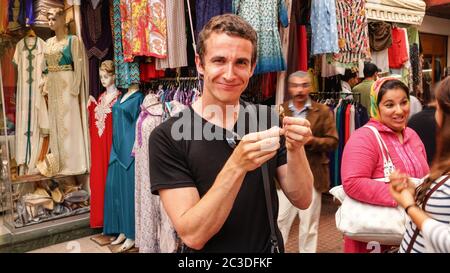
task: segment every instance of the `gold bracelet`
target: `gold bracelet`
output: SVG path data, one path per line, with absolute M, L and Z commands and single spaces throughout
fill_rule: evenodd
M 415 204 L 412 204 L 408 205 L 405 209 L 406 214 L 408 214 L 408 210 L 412 207 L 418 207 L 417 204 L 413 203 Z

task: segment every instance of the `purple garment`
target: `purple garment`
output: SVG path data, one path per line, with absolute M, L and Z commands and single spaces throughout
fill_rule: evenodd
M 23 0 L 21 1 L 20 2 L 20 6 L 18 20 L 19 24 L 23 26 L 26 25 L 30 25 L 34 24 L 35 19 L 33 11 L 33 1 L 31 0 Z
M 81 12 L 82 36 L 89 62 L 89 92 L 96 100 L 102 91 L 101 84 L 99 77 L 99 68 L 102 61 L 112 59 L 112 37 L 110 19 L 109 1 L 105 0 L 101 0 L 95 9 L 93 6 L 92 1 L 86 0 L 81 2 L 80 10 Z
M 232 12 L 232 0 L 197 0 L 196 3 L 196 35 L 198 38 L 198 34 L 206 23 L 214 16 Z

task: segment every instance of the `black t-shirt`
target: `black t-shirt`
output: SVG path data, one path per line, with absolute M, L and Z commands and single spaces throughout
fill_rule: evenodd
M 158 126 L 152 133 L 149 140 L 150 170 L 151 189 L 153 194 L 158 194 L 158 190 L 185 187 L 196 187 L 202 198 L 213 184 L 216 178 L 233 151 L 226 138 L 231 136 L 231 132 L 210 123 L 194 112 L 192 108 L 188 108 Z M 270 251 L 270 228 L 266 206 L 261 167 L 246 174 L 231 211 L 221 230 L 207 242 L 201 252 L 244 252 L 258 253 Z M 238 119 L 234 129 L 241 137 L 245 134 L 256 131 L 248 128 L 256 128 L 249 125 L 249 121 L 258 112 L 258 120 L 264 116 L 274 121 L 260 124 L 258 132 L 278 124 L 278 117 L 273 110 L 265 106 L 258 105 L 256 111 L 246 111 L 241 107 Z M 287 163 L 285 141 L 282 136 L 280 140 L 281 145 L 276 155 L 268 161 L 268 165 L 271 187 L 271 192 L 273 207 L 274 222 L 277 223 L 278 207 L 278 199 L 275 186 L 276 168 Z M 190 130 L 195 127 L 198 135 L 199 127 L 204 130 L 214 132 L 218 139 L 213 139 L 202 136 L 189 140 L 196 134 Z M 283 241 L 277 225 L 276 228 L 280 247 L 283 251 Z M 180 140 L 176 132 L 182 132 L 186 134 L 184 138 Z M 249 105 L 246 103 L 241 101 L 241 105 Z

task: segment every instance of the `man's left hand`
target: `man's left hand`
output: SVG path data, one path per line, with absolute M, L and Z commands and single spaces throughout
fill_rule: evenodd
M 281 133 L 285 136 L 286 140 L 286 146 L 287 150 L 294 151 L 292 150 L 297 150 L 303 146 L 311 138 L 312 134 L 309 121 L 305 119 L 296 117 L 283 117 L 283 127 Z

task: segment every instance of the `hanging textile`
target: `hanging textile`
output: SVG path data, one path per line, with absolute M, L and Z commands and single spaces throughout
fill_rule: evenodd
M 297 0 L 285 0 L 285 5 L 287 10 L 289 26 L 288 28 L 280 28 L 280 36 L 282 48 L 282 54 L 284 59 L 286 60 L 288 59 L 289 43 L 291 29 L 293 28 L 293 24 L 294 20 L 293 15 L 293 2 L 297 2 Z M 281 71 L 277 73 L 276 86 L 276 94 L 275 105 L 282 104 L 284 102 L 287 73 L 286 71 Z M 288 62 L 287 68 L 289 64 Z
M 254 72 L 256 74 L 285 70 L 285 62 L 282 55 L 280 38 L 278 28 L 279 19 L 283 27 L 287 27 L 288 23 L 287 12 L 283 1 L 279 0 L 269 0 L 265 1 L 253 0 L 233 0 L 233 9 L 234 13 L 240 16 L 244 19 L 254 28 L 258 35 L 258 52 L 257 65 Z
M 166 35 L 167 29 L 166 21 L 165 0 L 120 0 L 120 4 L 122 35 L 123 53 L 125 62 L 132 62 L 135 56 L 151 56 L 159 58 L 165 58 L 167 53 L 167 39 Z
M 199 33 L 209 20 L 214 16 L 232 12 L 232 0 L 197 0 L 195 4 L 196 12 L 196 39 Z
M 392 28 L 391 24 L 384 22 L 380 21 L 378 22 L 371 22 L 368 24 L 369 34 L 369 41 L 371 50 L 376 51 L 381 51 L 390 47 L 392 43 L 392 39 L 391 30 Z
M 335 1 L 321 0 L 313 0 L 311 8 L 311 17 L 312 39 L 311 51 L 313 55 L 327 53 L 339 53 L 338 40 L 338 33 L 336 17 L 336 5 Z
M 131 84 L 135 84 L 140 82 L 139 65 L 137 62 L 128 63 L 124 61 L 122 42 L 121 14 L 120 5 L 120 0 L 113 0 L 113 30 L 114 52 L 115 73 L 116 77 L 116 87 L 121 88 L 128 88 Z
M 307 71 L 308 69 L 308 56 L 309 56 L 308 52 L 307 33 L 306 26 L 304 25 L 300 25 L 298 34 L 299 36 L 298 40 L 299 42 L 298 47 L 299 45 L 299 53 L 298 70 L 303 71 Z
M 33 0 L 21 0 L 20 3 L 19 13 L 18 20 L 19 24 L 23 26 L 28 26 L 34 24 L 35 20 L 35 18 L 33 12 Z
M 142 82 L 147 82 L 153 79 L 164 77 L 165 73 L 161 70 L 157 70 L 154 62 L 150 62 L 152 63 L 140 63 L 140 78 Z
M 81 12 L 81 33 L 89 63 L 89 94 L 97 99 L 99 96 L 101 88 L 101 83 L 99 77 L 99 67 L 102 61 L 107 60 L 112 58 L 112 52 L 111 48 L 112 44 L 112 35 L 111 31 L 109 1 L 105 0 L 97 1 L 95 7 L 94 4 L 95 1 L 87 0 L 81 2 L 80 10 Z
M 0 6 L 5 8 L 0 9 L 0 34 L 1 34 L 7 31 L 8 23 L 8 8 L 5 7 L 8 7 L 8 1 L 10 0 L 0 0 Z
M 165 9 L 167 24 L 167 58 L 156 58 L 156 70 L 162 70 L 168 68 L 173 68 L 184 67 L 188 65 L 187 56 L 187 51 L 186 30 L 184 1 L 174 0 L 165 0 Z
M 112 107 L 116 102 L 120 94 L 120 93 L 117 89 L 109 94 L 106 92 L 102 93 L 97 100 L 91 96 L 88 103 L 87 107 L 89 114 L 89 128 L 91 145 L 91 149 L 90 153 L 92 165 L 91 166 L 89 180 L 91 193 L 90 198 L 90 228 L 98 228 L 103 227 L 104 201 L 105 188 L 111 149 L 112 145 L 112 134 L 113 130 L 112 117 Z
M 370 56 L 367 20 L 365 12 L 365 1 L 355 0 L 336 0 L 336 13 L 337 21 L 338 39 L 339 53 L 333 54 L 333 61 L 340 64 L 357 66 L 359 60 L 369 58 Z
M 136 139 L 134 145 L 133 151 L 135 158 L 135 173 L 136 177 L 135 196 L 135 205 L 136 235 L 135 244 L 139 249 L 139 253 L 172 253 L 176 251 L 177 245 L 177 238 L 176 233 L 158 195 L 153 195 L 150 190 L 149 157 L 149 153 L 151 153 L 151 148 L 148 144 L 148 140 L 152 132 L 163 120 L 163 105 L 158 101 L 158 97 L 154 94 L 150 92 L 145 98 L 141 106 L 141 112 L 138 119 L 136 129 Z
M 417 27 L 409 27 L 407 30 L 408 38 L 410 46 L 410 60 L 411 64 L 413 93 L 419 98 L 421 98 L 423 92 L 421 72 L 422 67 L 420 66 L 419 55 L 419 35 Z
M 15 148 L 16 161 L 18 165 L 26 164 L 28 171 L 26 174 L 34 174 L 38 172 L 36 168 L 36 163 L 41 144 L 43 139 L 42 130 L 48 127 L 48 121 L 46 118 L 47 110 L 44 104 L 40 104 L 44 101 L 40 87 L 42 84 L 42 74 L 44 70 L 44 54 L 45 42 L 41 39 L 37 37 L 26 37 L 17 43 L 15 52 L 12 61 L 16 64 L 18 73 L 15 109 L 16 109 L 15 138 L 16 143 Z
M 5 108 L 6 118 L 14 125 L 16 121 L 16 102 L 15 98 L 17 81 L 17 76 L 16 69 L 11 61 L 14 60 L 15 48 L 11 43 L 9 46 L 3 49 L 4 51 L 1 57 L 2 73 L 3 84 L 4 92 L 3 92 L 5 104 Z
M 404 29 L 395 27 L 392 30 L 392 44 L 389 48 L 388 55 L 389 53 L 389 64 L 390 68 L 398 69 L 402 67 L 405 62 L 409 60 L 408 51 L 406 44 L 407 42 L 405 38 L 405 34 Z

